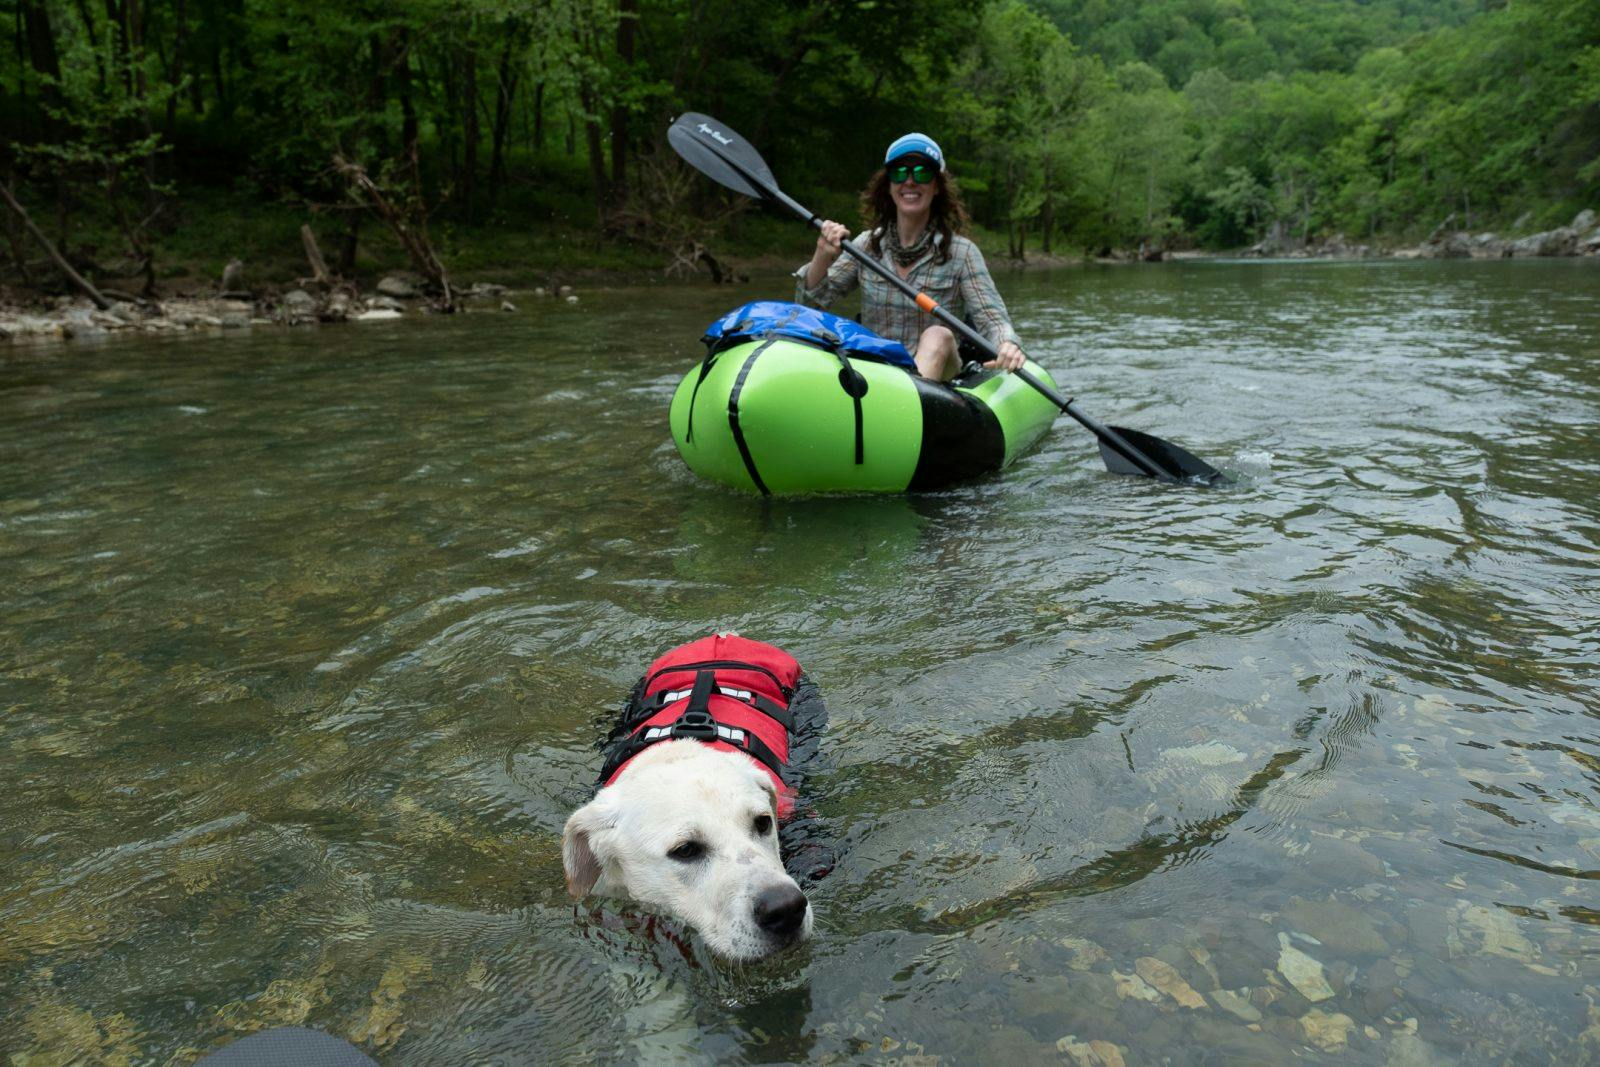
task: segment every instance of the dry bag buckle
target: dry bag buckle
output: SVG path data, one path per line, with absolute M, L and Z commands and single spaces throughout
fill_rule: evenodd
M 687 738 L 708 741 L 718 740 L 719 735 L 716 722 L 708 711 L 690 710 L 684 712 L 672 726 L 671 735 L 674 739 Z

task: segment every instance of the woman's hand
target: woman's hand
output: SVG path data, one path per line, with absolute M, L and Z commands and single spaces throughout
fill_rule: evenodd
M 844 225 L 827 219 L 821 224 L 815 256 L 816 260 L 830 264 L 842 254 L 842 243 L 849 238 L 849 229 Z
M 1019 369 L 1024 365 L 1025 356 L 1022 350 L 1014 341 L 1004 341 L 997 347 L 998 359 L 988 361 L 983 365 L 988 368 L 999 368 L 1008 372 Z

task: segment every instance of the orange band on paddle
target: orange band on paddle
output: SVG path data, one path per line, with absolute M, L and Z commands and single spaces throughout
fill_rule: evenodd
M 924 293 L 918 293 L 914 301 L 918 307 L 926 312 L 931 313 L 935 311 L 939 306 L 931 297 Z

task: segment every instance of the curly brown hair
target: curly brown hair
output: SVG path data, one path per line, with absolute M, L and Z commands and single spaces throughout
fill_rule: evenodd
M 936 172 L 935 182 L 937 189 L 930 211 L 929 223 L 939 237 L 938 263 L 948 262 L 951 254 L 952 235 L 965 235 L 970 224 L 970 217 L 962 199 L 958 184 L 952 176 L 942 170 Z M 881 167 L 870 178 L 860 197 L 861 210 L 870 234 L 869 241 L 870 250 L 874 256 L 881 255 L 881 235 L 888 226 L 896 224 L 897 213 L 892 196 L 887 167 Z

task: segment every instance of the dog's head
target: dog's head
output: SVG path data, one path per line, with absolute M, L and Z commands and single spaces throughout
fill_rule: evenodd
M 637 756 L 618 779 L 570 817 L 564 830 L 563 855 L 569 891 L 580 898 L 595 890 L 622 894 L 678 917 L 698 929 L 716 953 L 732 959 L 757 959 L 808 937 L 813 920 L 807 899 L 783 868 L 777 838 L 776 795 L 771 779 L 747 756 L 686 739 L 655 744 Z

